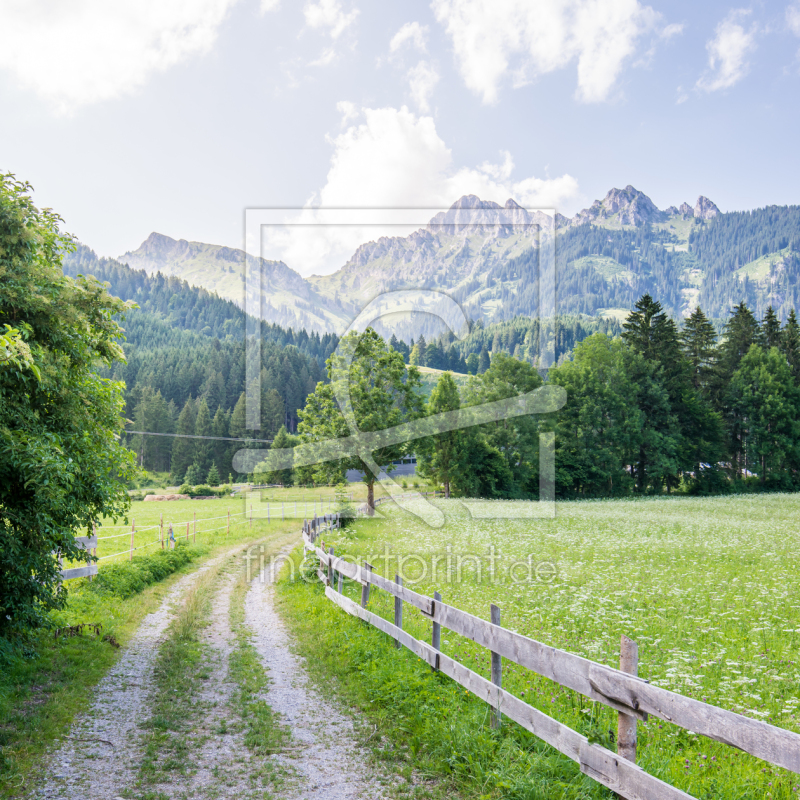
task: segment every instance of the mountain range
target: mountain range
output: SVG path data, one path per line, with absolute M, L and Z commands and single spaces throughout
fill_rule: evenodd
M 723 213 L 706 197 L 660 210 L 646 194 L 630 186 L 614 190 L 571 218 L 527 211 L 510 198 L 504 206 L 469 195 L 458 199 L 447 212 L 436 214 L 426 226 L 404 237 L 383 237 L 359 246 L 345 265 L 331 275 L 304 278 L 283 262 L 259 259 L 265 293 L 261 316 L 283 326 L 319 331 L 340 331 L 377 293 L 406 288 L 427 288 L 446 292 L 457 300 L 471 318 L 489 323 L 536 314 L 539 306 L 538 266 L 541 241 L 556 236 L 557 311 L 621 319 L 644 292 L 654 295 L 675 316 L 687 316 L 699 303 L 710 316 L 725 318 L 734 304 L 745 300 L 758 314 L 772 304 L 783 318 L 800 298 L 800 207 L 773 207 L 744 212 Z M 117 258 L 136 269 L 178 277 L 241 304 L 243 296 L 243 250 L 176 239 L 154 232 L 136 249 Z

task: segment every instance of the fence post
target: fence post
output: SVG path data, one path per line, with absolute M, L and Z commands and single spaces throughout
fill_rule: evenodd
M 434 621 L 432 627 L 432 648 L 437 651 L 435 662 L 433 669 L 437 671 L 439 670 L 439 658 L 438 651 L 440 651 L 441 633 L 441 624 Z M 441 602 L 441 595 L 438 591 L 434 591 L 433 597 L 434 601 L 434 606 L 433 610 L 435 614 L 437 605 Z
M 395 596 L 394 606 L 394 625 L 402 630 L 403 603 L 402 598 Z M 402 587 L 402 578 L 396 573 L 395 582 L 399 587 Z M 401 645 L 399 639 L 395 639 L 395 647 L 400 649 Z
M 366 579 L 362 585 L 361 602 L 361 607 L 366 608 L 368 604 L 369 600 L 371 585 L 369 573 L 372 571 L 372 565 L 367 562 L 363 562 L 362 576 L 366 578 Z
M 196 511 L 194 511 L 193 514 L 193 543 L 196 543 Z
M 502 660 L 500 655 L 492 650 L 491 655 L 491 680 L 493 684 L 499 688 L 502 686 Z M 490 620 L 493 625 L 501 626 L 501 616 L 500 609 L 495 605 L 491 603 L 490 610 Z M 491 727 L 495 729 L 499 729 L 501 725 L 502 714 L 499 709 L 493 707 L 491 721 Z
M 134 547 L 135 525 L 135 518 L 132 518 L 131 538 L 130 542 L 130 546 L 129 561 L 132 561 L 132 556 Z
M 189 538 L 189 532 L 190 524 L 187 520 L 186 527 L 186 541 L 188 544 Z
M 344 576 L 342 572 L 338 572 L 338 593 L 341 594 L 343 593 L 343 580 Z
M 96 537 L 96 524 L 93 520 L 92 525 L 93 537 L 97 538 Z M 89 575 L 89 582 L 93 581 L 94 575 Z M 91 551 L 96 558 L 96 547 Z M 87 566 L 91 566 L 91 561 L 87 560 Z M 87 555 L 89 551 L 90 552 L 87 548 Z
M 163 524 L 163 513 L 161 513 L 160 516 L 160 521 L 159 525 L 160 531 L 160 540 L 161 548 L 163 551 L 164 547 L 164 543 Z
M 333 587 L 333 567 L 332 563 L 334 552 L 334 548 L 332 545 L 329 549 L 328 575 L 328 585 Z
M 625 759 L 634 763 L 636 762 L 637 739 L 637 721 L 635 717 L 619 712 L 618 727 L 618 754 Z M 620 657 L 620 670 L 633 675 L 638 675 L 638 644 L 623 634 L 621 638 Z

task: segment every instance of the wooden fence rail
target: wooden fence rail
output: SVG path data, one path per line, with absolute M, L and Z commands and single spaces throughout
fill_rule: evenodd
M 692 797 L 644 771 L 631 760 L 590 742 L 582 735 L 502 689 L 499 666 L 502 657 L 619 712 L 620 730 L 625 732 L 622 752 L 635 760 L 636 722 L 652 715 L 683 728 L 737 748 L 787 770 L 800 774 L 800 735 L 652 685 L 635 674 L 637 661 L 635 643 L 624 637 L 620 670 L 541 643 L 499 625 L 499 609 L 490 622 L 443 603 L 437 594 L 430 598 L 372 571 L 372 566 L 350 563 L 315 545 L 325 524 L 314 519 L 303 524 L 304 549 L 314 552 L 320 563 L 319 578 L 326 585 L 325 596 L 348 613 L 371 624 L 488 703 L 498 724 L 501 715 L 513 720 L 578 763 L 583 772 L 628 800 L 669 800 Z M 441 626 L 486 647 L 493 655 L 492 680 L 488 680 L 438 650 Z M 423 643 L 402 630 L 402 603 L 410 604 L 433 622 L 432 644 Z M 366 609 L 366 601 L 373 586 L 395 597 L 395 625 Z M 331 577 L 336 572 L 362 585 L 361 605 L 343 595 Z

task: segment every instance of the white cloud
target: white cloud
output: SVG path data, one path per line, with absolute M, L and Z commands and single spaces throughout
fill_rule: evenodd
M 390 42 L 390 53 L 394 54 L 402 47 L 407 44 L 412 46 L 424 54 L 427 50 L 426 45 L 426 40 L 428 32 L 428 26 L 421 26 L 416 20 L 415 22 L 405 23 L 392 38 Z
M 487 3 L 482 0 L 433 0 L 433 8 L 438 21 L 444 25 L 452 41 L 458 66 L 466 85 L 488 103 L 496 102 L 501 79 L 509 72 L 514 86 L 523 85 L 536 77 L 565 67 L 573 61 L 577 62 L 578 82 L 577 97 L 585 102 L 597 102 L 607 99 L 627 59 L 633 55 L 640 37 L 657 26 L 661 14 L 635 0 L 537 0 L 506 0 L 500 3 Z
M 331 38 L 336 39 L 354 22 L 359 13 L 358 9 L 353 9 L 349 12 L 345 13 L 339 0 L 321 0 L 317 3 L 308 2 L 304 8 L 304 14 L 307 26 L 314 28 L 327 28 Z
M 335 49 L 331 47 L 332 48 L 324 48 L 319 57 L 309 62 L 308 66 L 322 67 L 327 66 L 335 61 L 338 55 Z
M 260 5 L 260 10 L 262 14 L 265 14 L 274 11 L 278 9 L 280 5 L 280 0 L 261 0 Z
M 337 109 L 342 116 L 341 125 L 344 126 L 352 120 L 358 118 L 360 111 L 354 103 L 350 101 L 341 101 L 337 103 Z
M 787 23 L 790 29 L 796 36 L 800 37 L 800 3 L 794 4 L 796 5 L 788 6 L 786 10 L 786 17 Z
M 414 67 L 409 70 L 408 74 L 410 94 L 419 111 L 426 114 L 430 109 L 430 98 L 440 78 L 438 71 L 429 62 L 422 60 Z
M 681 23 L 674 23 L 666 26 L 660 31 L 661 38 L 668 40 L 683 33 L 685 26 Z
M 750 10 L 740 9 L 731 12 L 716 26 L 714 38 L 707 42 L 708 60 L 709 67 L 707 73 L 697 81 L 697 87 L 708 92 L 730 88 L 745 76 L 749 70 L 748 56 L 755 48 L 756 29 L 753 25 L 748 32 L 740 22 L 749 14 Z
M 265 241 L 263 253 L 270 258 L 280 258 L 303 275 L 331 272 L 344 264 L 359 244 L 382 235 L 407 235 L 420 224 L 401 230 L 361 226 L 359 222 L 349 226 L 324 226 L 324 213 L 317 208 L 409 208 L 446 209 L 462 195 L 471 194 L 503 204 L 510 196 L 526 207 L 559 207 L 578 196 L 578 182 L 568 174 L 553 179 L 529 177 L 515 181 L 512 177 L 514 164 L 510 153 L 504 152 L 500 164 L 486 163 L 477 168 L 454 165 L 451 151 L 437 133 L 433 118 L 416 115 L 406 107 L 396 108 L 362 109 L 363 122 L 349 127 L 337 136 L 329 139 L 334 151 L 325 185 L 310 200 L 306 209 L 286 220 L 306 223 L 312 227 L 278 228 L 272 230 Z M 338 107 L 348 120 L 355 112 L 354 106 L 349 104 Z M 423 224 L 434 214 L 424 213 Z
M 13 73 L 21 85 L 46 99 L 61 113 L 68 113 L 82 106 L 110 99 L 137 90 L 155 73 L 163 71 L 195 55 L 208 52 L 215 42 L 219 27 L 234 0 L 125 0 L 75 0 L 69 3 L 54 3 L 43 0 L 27 0 L 23 2 L 0 3 L 0 67 Z

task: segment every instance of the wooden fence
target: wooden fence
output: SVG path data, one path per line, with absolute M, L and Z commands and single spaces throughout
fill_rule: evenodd
M 635 643 L 623 636 L 621 670 L 615 669 L 539 642 L 501 627 L 498 607 L 492 605 L 492 618 L 490 622 L 443 603 L 437 593 L 431 598 L 404 587 L 398 575 L 393 581 L 373 572 L 370 565 L 359 566 L 336 557 L 333 547 L 316 546 L 322 532 L 333 527 L 332 520 L 307 520 L 303 527 L 304 550 L 314 552 L 321 563 L 317 575 L 324 584 L 326 597 L 348 613 L 363 620 L 394 638 L 398 646 L 404 646 L 491 706 L 495 725 L 504 715 L 578 763 L 582 772 L 628 800 L 675 800 L 692 797 L 636 766 L 636 722 L 650 715 L 741 750 L 792 772 L 800 773 L 800 735 L 650 684 L 635 674 L 637 659 Z M 505 658 L 619 712 L 618 754 L 606 749 L 502 689 L 501 658 Z M 485 678 L 440 651 L 441 626 L 465 637 L 488 649 L 492 656 L 492 680 Z M 412 637 L 402 629 L 402 603 L 408 603 L 433 622 L 431 644 Z M 395 598 L 394 624 L 366 609 L 372 587 L 385 591 Z M 342 594 L 344 576 L 362 585 L 360 605 Z

